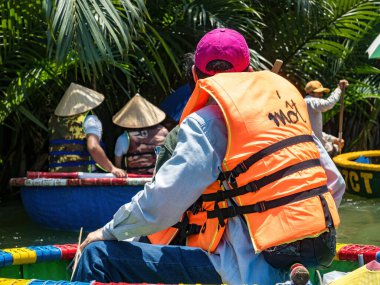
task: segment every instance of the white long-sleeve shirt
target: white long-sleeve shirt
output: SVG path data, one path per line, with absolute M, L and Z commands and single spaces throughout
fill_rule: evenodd
M 331 143 L 335 137 L 329 134 L 323 133 L 323 127 L 322 112 L 325 112 L 333 108 L 340 98 L 341 92 L 342 92 L 340 88 L 336 88 L 331 94 L 328 98 L 324 99 L 325 98 L 316 98 L 309 95 L 305 96 L 305 101 L 307 105 L 308 111 L 309 116 L 313 132 L 314 132 L 317 137 L 322 143 L 323 147 L 329 142 Z
M 171 158 L 157 172 L 154 182 L 146 184 L 143 190 L 133 197 L 131 202 L 124 205 L 118 210 L 114 217 L 102 230 L 107 239 L 113 239 L 124 240 L 131 237 L 147 235 L 166 228 L 176 223 L 187 208 L 200 197 L 206 187 L 217 179 L 222 161 L 225 155 L 227 144 L 227 132 L 222 113 L 217 105 L 210 105 L 188 116 L 182 123 L 178 133 L 178 142 Z M 274 268 L 267 263 L 261 254 L 256 254 L 252 245 L 247 227 L 240 215 L 229 219 L 224 235 L 215 252 L 209 255 L 210 260 L 221 277 L 224 283 L 231 284 L 273 284 L 286 281 L 288 277 L 285 273 Z M 321 153 L 321 165 L 326 170 L 328 188 L 333 190 L 332 194 L 338 207 L 340 203 L 345 189 L 344 180 L 319 141 L 314 138 Z

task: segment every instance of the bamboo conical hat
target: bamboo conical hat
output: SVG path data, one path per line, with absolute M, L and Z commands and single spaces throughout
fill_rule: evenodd
M 57 116 L 63 116 L 61 117 L 71 116 L 83 113 L 91 110 L 98 106 L 102 103 L 104 99 L 104 95 L 101 94 L 93 90 L 74 83 L 71 84 L 61 99 L 55 110 L 54 114 Z
M 166 116 L 164 112 L 154 105 L 138 94 L 136 94 L 122 109 L 113 116 L 113 123 L 122 127 L 127 128 L 143 128 L 153 126 L 158 124 L 164 120 Z

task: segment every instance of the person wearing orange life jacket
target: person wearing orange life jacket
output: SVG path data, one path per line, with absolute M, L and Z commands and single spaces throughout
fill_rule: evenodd
M 117 177 L 126 177 L 125 171 L 114 166 L 107 157 L 101 145 L 102 129 L 102 125 L 97 116 L 93 113 L 93 109 L 100 105 L 104 99 L 103 95 L 95 91 L 77 84 L 72 83 L 66 91 L 56 108 L 54 114 L 49 121 L 49 171 L 57 172 L 69 172 L 76 171 L 91 172 L 104 171 L 112 173 Z
M 113 116 L 113 123 L 127 129 L 117 139 L 115 147 L 115 166 L 126 168 L 128 173 L 143 174 L 152 175 L 154 170 L 156 159 L 155 148 L 163 144 L 165 138 L 169 131 L 161 123 L 165 118 L 166 114 L 140 95 L 136 94 L 118 113 Z
M 112 220 L 102 228 L 89 234 L 81 246 L 82 255 L 73 279 L 80 281 L 91 280 L 129 282 L 202 283 L 254 284 L 273 284 L 287 280 L 287 273 L 269 264 L 280 260 L 282 256 L 264 258 L 263 252 L 284 254 L 283 243 L 289 242 L 290 253 L 298 248 L 292 241 L 297 240 L 310 247 L 307 238 L 326 233 L 323 237 L 330 241 L 326 260 L 333 254 L 334 228 L 338 223 L 335 205 L 339 205 L 344 191 L 344 180 L 317 139 L 312 137 L 305 104 L 293 85 L 282 78 L 268 72 L 249 73 L 249 49 L 243 37 L 235 31 L 228 29 L 216 29 L 206 34 L 198 44 L 195 56 L 194 78 L 197 85 L 183 114 L 177 138 L 178 142 L 171 158 L 163 164 L 156 174 L 154 182 L 145 184 L 144 189 L 133 198 L 131 202 L 121 207 Z M 181 246 L 165 246 L 135 242 L 117 242 L 113 241 L 155 233 L 177 223 L 189 207 L 193 210 L 193 217 L 188 211 L 186 216 L 195 225 L 201 225 L 199 233 L 188 237 L 188 244 L 197 247 Z M 251 98 L 247 90 L 254 85 L 261 92 L 250 91 L 259 97 Z M 202 196 L 201 207 L 191 206 Z M 280 225 L 286 228 L 273 229 L 267 224 Z M 295 222 L 288 217 L 292 215 L 299 215 Z M 218 178 L 223 182 L 223 191 L 217 182 Z M 310 256 L 310 262 L 316 263 L 315 257 Z M 315 226 L 309 225 L 312 218 Z M 233 169 L 240 164 L 243 168 Z M 252 159 L 243 164 L 252 155 Z
M 207 189 L 196 209 L 192 207 L 185 216 L 187 225 L 183 227 L 179 225 L 147 237 L 152 243 L 167 244 L 184 228 L 187 235 L 187 245 L 200 247 L 210 252 L 215 250 L 225 230 L 226 219 L 245 213 L 255 252 L 262 251 L 268 262 L 276 267 L 284 268 L 295 262 L 301 262 L 313 267 L 329 265 L 336 252 L 332 250 L 322 251 L 326 248 L 335 248 L 335 227 L 340 223 L 334 202 L 326 186 L 326 177 L 319 160 L 319 151 L 312 141 L 310 123 L 307 124 L 307 111 L 299 95 L 294 86 L 280 82 L 282 86 L 278 96 L 269 97 L 264 90 L 270 90 L 266 83 L 275 81 L 276 75 L 268 73 L 246 74 L 226 74 L 217 75 L 209 80 L 198 81 L 198 97 L 191 97 L 189 104 L 190 111 L 185 110 L 183 116 L 202 105 L 212 96 L 224 112 L 231 139 L 231 147 L 226 149 L 232 158 L 237 157 L 239 163 L 231 164 L 226 154 L 225 161 L 225 170 L 217 183 Z M 252 125 L 252 136 L 240 125 L 245 112 L 251 117 L 259 117 L 267 105 L 268 122 L 263 121 L 260 126 Z M 292 256 L 287 252 L 295 239 L 302 240 L 302 254 L 310 257 L 302 258 L 298 255 Z M 295 160 L 288 154 L 272 154 L 289 147 L 297 155 Z M 260 135 L 266 145 L 269 138 L 275 141 L 271 145 L 262 147 L 256 138 Z M 283 190 L 287 195 L 273 200 L 274 193 L 279 192 L 277 188 Z M 245 181 L 239 182 L 237 178 L 245 173 L 253 171 Z M 244 83 L 252 88 L 240 92 L 235 89 Z M 234 197 L 240 198 L 227 208 L 225 202 Z M 253 141 L 258 142 L 250 148 L 259 150 L 255 153 L 247 146 Z M 260 105 L 257 112 L 245 106 Z M 320 258 L 314 258 L 310 253 L 320 251 Z M 286 212 L 290 216 L 278 219 L 277 215 Z M 296 221 L 293 216 L 303 215 L 303 221 Z M 243 152 L 251 155 L 244 158 L 238 157 Z M 252 99 L 244 92 L 256 93 Z M 237 91 L 242 96 L 227 96 Z M 295 186 L 299 187 L 295 193 L 289 190 Z M 276 104 L 279 99 L 284 102 L 283 106 Z M 304 151 L 309 152 L 303 158 L 300 154 Z M 278 183 L 274 188 L 268 187 L 274 182 Z M 319 199 L 313 202 L 307 200 L 315 197 Z M 221 184 L 227 185 L 225 189 L 220 189 Z M 263 222 L 272 226 L 262 227 Z M 290 161 L 283 160 L 287 155 Z M 296 241 L 294 248 L 301 242 Z M 259 169 L 252 167 L 255 163 Z M 311 238 L 317 234 L 319 238 Z M 259 164 L 261 159 L 265 164 Z M 311 209 L 314 214 L 308 214 Z M 295 208 L 294 202 L 299 203 Z M 197 234 L 191 231 L 198 230 Z M 276 127 L 271 128 L 270 123 Z M 233 149 L 234 145 L 239 149 Z M 261 190 L 263 194 L 258 196 Z

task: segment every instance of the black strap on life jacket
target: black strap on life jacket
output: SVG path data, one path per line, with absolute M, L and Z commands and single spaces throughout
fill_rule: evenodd
M 187 236 L 197 234 L 201 232 L 202 226 L 200 225 L 195 224 L 191 224 L 190 225 L 188 216 L 185 213 L 183 220 L 179 222 L 178 222 L 174 225 L 172 227 L 176 228 L 180 231 L 179 232 L 178 234 L 181 242 L 182 244 L 187 237 Z
M 329 209 L 328 204 L 325 198 L 322 194 L 317 195 L 319 196 L 323 209 L 326 225 L 326 227 L 330 229 L 334 228 L 334 226 L 331 214 Z
M 261 188 L 267 185 L 284 177 L 305 169 L 320 166 L 320 159 L 312 159 L 293 165 L 289 166 L 285 168 L 257 180 L 252 181 L 245 185 L 231 190 L 218 190 L 217 192 L 209 194 L 203 194 L 202 197 L 203 201 L 217 201 L 215 202 L 226 200 L 226 199 L 242 195 L 248 193 L 253 192 L 257 192 Z
M 218 218 L 220 223 L 220 218 L 225 219 L 234 217 L 238 215 L 244 214 L 255 213 L 260 213 L 274 208 L 306 199 L 316 196 L 319 196 L 323 206 L 323 199 L 326 205 L 328 204 L 322 195 L 323 194 L 328 192 L 327 186 L 322 186 L 283 197 L 269 201 L 262 201 L 254 204 L 243 206 L 231 206 L 227 208 L 217 209 L 211 211 L 207 211 L 207 218 L 211 219 L 214 218 Z
M 228 177 L 228 181 L 235 189 L 237 186 L 236 179 L 240 174 L 245 172 L 254 164 L 261 159 L 277 151 L 290 146 L 301 143 L 310 142 L 314 142 L 312 135 L 299 135 L 282 140 L 267 147 L 254 154 L 245 160 L 238 164 L 235 168 L 230 171 L 225 172 L 218 177 L 222 180 L 226 177 Z
M 145 152 L 127 152 L 126 156 L 129 157 L 135 156 L 137 155 L 141 156 L 139 155 L 144 155 L 148 154 L 149 155 L 156 156 L 156 153 L 154 151 L 153 149 L 153 151 Z

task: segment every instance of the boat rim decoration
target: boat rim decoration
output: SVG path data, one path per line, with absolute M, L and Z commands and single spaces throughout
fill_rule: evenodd
M 380 172 L 380 164 L 369 164 L 357 162 L 353 161 L 361 156 L 372 157 L 379 156 L 380 158 L 380 150 L 369 150 L 367 151 L 363 151 L 351 152 L 339 155 L 334 157 L 333 160 L 336 165 L 340 167 L 347 168 L 364 171 L 371 171 Z

